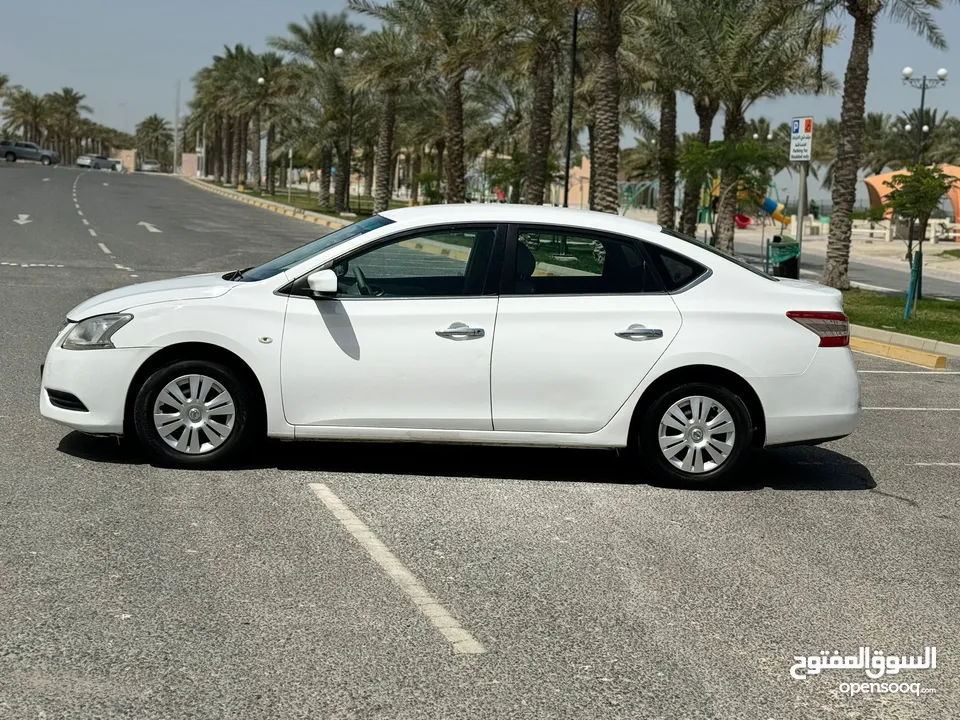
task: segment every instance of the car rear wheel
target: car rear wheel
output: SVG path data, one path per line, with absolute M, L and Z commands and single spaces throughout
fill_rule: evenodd
M 748 407 L 737 394 L 722 386 L 704 383 L 687 383 L 682 386 L 664 391 L 653 402 L 639 424 L 638 444 L 644 459 L 658 480 L 670 485 L 701 488 L 722 486 L 736 479 L 748 457 L 748 451 L 751 446 L 753 424 Z
M 136 435 L 148 455 L 159 464 L 173 467 L 200 468 L 222 466 L 237 460 L 257 434 L 256 409 L 251 392 L 241 376 L 233 369 L 219 363 L 203 360 L 176 361 L 153 372 L 142 385 L 136 398 L 133 418 Z
M 41 160 L 42 165 L 47 166 L 49 166 L 52 162 L 49 156 L 43 156 Z
M 96 170 L 100 170 L 100 166 L 99 163 L 97 163 L 93 165 L 93 169 Z
M 16 160 L 16 155 L 12 152 L 7 152 L 4 157 L 7 162 L 15 162 Z

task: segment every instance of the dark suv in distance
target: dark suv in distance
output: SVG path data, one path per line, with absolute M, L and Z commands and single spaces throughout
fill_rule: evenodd
M 2 157 L 8 162 L 14 162 L 18 160 L 29 160 L 38 161 L 45 165 L 57 164 L 59 161 L 59 156 L 55 151 L 42 148 L 34 143 L 22 141 L 4 140 L 0 142 L 0 157 Z

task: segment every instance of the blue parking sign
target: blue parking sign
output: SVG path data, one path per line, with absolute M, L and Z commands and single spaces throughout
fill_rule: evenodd
M 793 122 L 792 133 L 797 135 L 800 131 L 800 122 L 798 119 L 794 119 Z

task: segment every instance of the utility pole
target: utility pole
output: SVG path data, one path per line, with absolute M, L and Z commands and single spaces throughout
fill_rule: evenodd
M 578 22 L 578 6 L 575 5 L 573 10 L 572 33 L 569 95 L 567 113 L 567 141 L 565 167 L 565 182 L 563 207 L 570 207 L 568 202 L 570 179 L 570 170 L 573 135 L 574 93 L 575 89 Z
M 178 165 L 177 160 L 179 149 L 179 119 L 180 113 L 179 109 L 180 97 L 180 81 L 178 80 L 176 84 L 175 104 L 174 123 L 174 139 L 173 162 L 173 173 L 177 174 Z

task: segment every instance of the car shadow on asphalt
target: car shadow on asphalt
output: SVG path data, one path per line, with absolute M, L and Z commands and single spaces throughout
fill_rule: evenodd
M 283 471 L 348 473 L 545 481 L 657 485 L 625 455 L 611 450 L 597 450 L 354 442 L 290 442 L 268 441 L 259 447 L 252 457 L 233 470 L 276 469 Z M 868 490 L 877 487 L 869 469 L 851 458 L 827 448 L 801 446 L 755 452 L 740 478 L 726 489 L 733 491 L 769 489 L 780 490 L 832 491 Z M 63 438 L 59 446 L 61 452 L 90 462 L 141 465 L 147 463 L 134 444 L 110 438 L 95 438 L 74 431 Z

